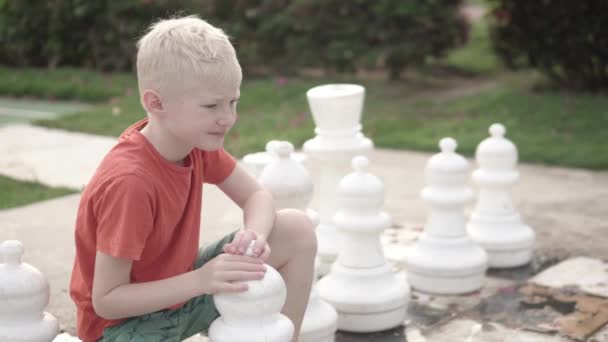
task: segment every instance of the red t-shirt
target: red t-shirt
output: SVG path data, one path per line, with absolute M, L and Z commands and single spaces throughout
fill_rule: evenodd
M 100 251 L 115 257 L 133 260 L 130 279 L 132 283 L 160 280 L 190 271 L 198 252 L 202 198 L 202 182 L 218 184 L 228 177 L 236 165 L 234 158 L 222 149 L 211 151 L 194 150 L 185 158 L 183 167 L 163 158 L 139 130 L 145 126 L 148 120 L 143 120 L 128 128 L 121 136 L 117 144 L 106 156 L 83 192 L 78 209 L 75 232 L 76 255 L 70 285 L 70 294 L 77 307 L 77 324 L 79 337 L 85 342 L 98 340 L 103 334 L 103 330 L 124 320 L 105 320 L 96 314 L 92 305 L 92 288 L 96 252 Z M 179 307 L 185 303 L 178 303 L 170 308 Z

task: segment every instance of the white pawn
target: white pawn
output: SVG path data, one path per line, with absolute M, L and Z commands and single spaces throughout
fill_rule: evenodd
M 515 209 L 511 198 L 510 187 L 518 181 L 520 175 L 516 169 L 517 159 L 517 150 L 514 144 L 504 137 L 505 128 L 502 124 L 494 123 L 489 129 L 491 136 L 482 141 L 478 146 L 476 152 L 476 159 L 479 167 L 473 174 L 472 178 L 479 190 L 478 199 L 467 227 L 470 236 L 485 249 L 488 254 L 488 266 L 498 268 L 504 268 L 520 266 L 529 263 L 532 257 L 535 234 L 531 228 L 522 222 L 520 216 Z
M 425 172 L 427 185 L 421 192 L 422 199 L 426 202 L 429 212 L 424 231 L 414 245 L 407 250 L 405 261 L 409 281 L 413 288 L 427 292 L 442 294 L 455 294 L 468 293 L 483 287 L 485 272 L 487 268 L 487 256 L 483 249 L 476 244 L 466 233 L 464 209 L 465 204 L 471 200 L 473 195 L 471 190 L 466 186 L 468 175 L 468 162 L 455 151 L 457 145 L 455 140 L 451 138 L 442 138 L 439 145 L 442 152 L 431 157 L 426 166 Z
M 262 172 L 259 179 L 260 183 L 273 195 L 277 209 L 293 208 L 307 211 L 316 228 L 319 221 L 318 215 L 307 207 L 313 195 L 313 183 L 307 170 L 292 157 L 294 148 L 292 144 L 286 141 L 276 143 L 274 151 L 279 158 L 267 165 Z M 338 316 L 334 308 L 318 296 L 315 285 L 316 275 L 315 271 L 312 288 L 300 333 L 299 342 L 334 342 Z
M 269 163 L 277 158 L 273 151 L 276 143 L 279 141 L 275 140 L 271 140 L 266 143 L 265 147 L 265 151 L 252 153 L 245 155 L 242 160 L 243 164 L 248 171 L 256 178 L 258 178 L 265 166 L 269 164 Z
M 279 141 L 277 140 L 271 140 L 266 143 L 264 152 L 257 152 L 248 154 L 243 157 L 242 162 L 245 167 L 255 178 L 259 177 L 262 171 L 270 162 L 274 161 L 277 157 L 274 151 Z M 301 153 L 293 153 L 292 157 L 302 164 L 305 164 L 307 158 L 305 154 Z
M 279 273 L 269 265 L 265 265 L 266 272 L 262 280 L 247 281 L 248 291 L 233 293 L 220 293 L 214 295 L 214 302 L 220 315 L 211 325 L 209 329 L 209 337 L 211 342 L 287 342 L 291 341 L 294 333 L 293 323 L 287 317 L 280 313 L 285 303 L 286 297 L 286 287 L 284 281 Z M 251 255 L 255 241 L 252 241 L 245 254 Z
M 308 172 L 300 162 L 293 157 L 294 147 L 289 141 L 275 141 L 272 146 L 272 152 L 276 157 L 266 165 L 260 173 L 258 180 L 273 196 L 277 209 L 288 208 L 293 208 L 305 210 L 313 194 L 313 184 Z
M 339 211 L 335 214 L 333 222 L 338 232 L 339 254 L 329 273 L 318 282 L 318 289 L 320 296 L 336 308 L 339 316 L 338 323 L 339 330 L 355 332 L 371 332 L 391 329 L 404 323 L 410 293 L 409 286 L 403 277 L 398 277 L 386 261 L 380 241 L 380 233 L 391 225 L 390 217 L 382 211 L 384 196 L 384 185 L 378 178 L 367 172 L 369 160 L 362 156 L 357 156 L 351 161 L 355 172 L 346 175 L 340 182 L 338 187 Z
M 26 263 L 22 263 L 22 258 L 24 251 L 23 245 L 17 240 L 6 240 L 0 246 L 0 294 L 0 341 L 13 342 L 37 342 L 52 341 L 59 332 L 59 322 L 51 315 L 44 312 L 44 308 L 48 305 L 50 293 L 49 285 L 44 275 L 37 269 Z

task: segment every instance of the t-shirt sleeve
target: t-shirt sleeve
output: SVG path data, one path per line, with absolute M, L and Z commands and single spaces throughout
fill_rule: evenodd
M 205 183 L 217 184 L 221 183 L 231 174 L 235 167 L 236 163 L 235 158 L 222 148 L 214 151 L 203 151 L 204 174 L 203 175 Z
M 152 231 L 154 216 L 152 191 L 144 180 L 135 175 L 125 175 L 114 180 L 106 186 L 100 195 L 96 211 L 97 221 L 97 250 L 115 257 L 136 260 L 140 260 L 147 239 Z

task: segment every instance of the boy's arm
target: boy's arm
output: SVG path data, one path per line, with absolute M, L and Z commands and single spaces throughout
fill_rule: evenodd
M 229 197 L 243 210 L 245 230 L 251 230 L 255 232 L 259 240 L 254 249 L 254 255 L 259 255 L 274 225 L 276 211 L 272 195 L 266 190 L 246 171 L 241 166 L 237 164 L 232 172 L 218 187 Z M 233 245 L 239 249 L 236 253 L 240 254 L 244 253 L 249 241 L 236 241 L 240 237 L 236 236 Z M 255 251 L 257 247 L 258 252 Z
M 161 310 L 203 294 L 211 294 L 221 292 L 237 292 L 247 290 L 246 284 L 234 283 L 234 281 L 262 279 L 265 269 L 261 261 L 250 257 L 238 255 L 221 254 L 208 262 L 202 267 L 180 275 L 160 280 L 142 283 L 130 283 L 131 260 L 117 258 L 98 251 L 96 256 L 92 296 L 93 308 L 100 317 L 110 320 L 138 316 Z
M 185 273 L 174 277 L 162 280 L 144 283 L 130 283 L 130 275 L 132 264 L 132 260 L 117 258 L 98 251 L 96 255 L 92 297 L 94 310 L 100 316 L 106 319 L 117 319 L 141 315 L 157 311 L 188 300 L 193 297 L 199 295 L 200 281 L 195 281 L 196 274 L 192 272 Z

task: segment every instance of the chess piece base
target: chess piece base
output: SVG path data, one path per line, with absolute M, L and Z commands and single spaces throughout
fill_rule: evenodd
M 487 266 L 487 255 L 485 251 L 471 240 L 468 236 L 457 238 L 439 238 L 423 233 L 415 245 L 407 250 L 405 261 L 408 277 L 408 281 L 413 288 L 425 292 L 448 295 L 469 293 L 478 290 L 483 286 L 485 273 Z
M 301 342 L 335 342 L 335 334 L 337 327 L 338 316 L 334 308 L 327 303 L 317 298 L 312 298 L 305 315 L 302 325 L 299 340 Z
M 405 317 L 410 292 L 409 287 L 404 277 L 397 277 L 393 272 L 390 266 L 386 263 L 381 266 L 372 268 L 351 268 L 335 263 L 332 267 L 330 273 L 319 281 L 317 287 L 320 297 L 332 305 L 338 311 L 338 329 L 353 332 L 372 332 L 386 330 L 403 324 Z
M 448 277 L 437 274 L 426 274 L 413 271 L 408 271 L 408 281 L 413 288 L 420 291 L 434 294 L 451 295 L 470 293 L 480 289 L 484 283 L 484 273 L 477 273 L 473 274 Z
M 270 316 L 265 320 L 261 318 L 264 322 L 257 324 L 259 322 L 251 322 L 254 324 L 243 324 L 233 325 L 227 324 L 225 320 L 221 317 L 215 320 L 210 327 L 208 334 L 211 342 L 240 342 L 244 341 L 253 342 L 290 342 L 294 333 L 294 327 L 291 321 L 285 315 L 278 314 L 279 317 L 274 316 Z
M 493 250 L 485 249 L 488 256 L 488 266 L 491 268 L 511 268 L 523 266 L 531 262 L 533 252 L 531 248 L 527 248 L 520 250 Z
M 339 312 L 338 329 L 342 331 L 353 332 L 357 333 L 374 332 L 382 331 L 394 328 L 403 324 L 405 319 L 407 307 L 403 306 L 389 311 L 369 313 L 357 313 Z
M 532 258 L 533 247 L 535 238 L 535 233 L 530 227 L 520 222 L 519 215 L 513 215 L 509 217 L 500 219 L 496 218 L 486 217 L 473 213 L 471 221 L 467 226 L 468 235 L 488 253 L 488 266 L 492 268 L 508 268 L 522 266 L 529 263 Z
M 0 325 L 0 341 L 23 342 L 29 342 L 52 341 L 59 333 L 59 323 L 55 317 L 50 314 L 45 312 L 41 320 L 27 322 L 17 321 L 6 324 Z

